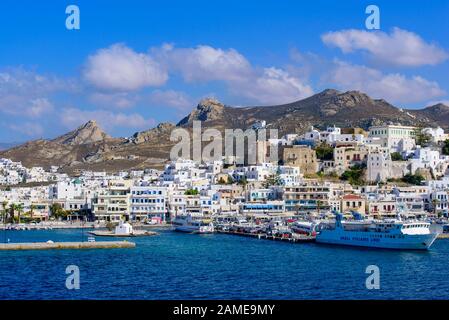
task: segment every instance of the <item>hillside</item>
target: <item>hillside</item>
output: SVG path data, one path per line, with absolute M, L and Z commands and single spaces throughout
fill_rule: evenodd
M 74 172 L 84 169 L 112 171 L 152 167 L 161 168 L 168 158 L 170 150 L 173 144 L 170 140 L 171 131 L 177 127 L 190 128 L 194 120 L 202 121 L 202 126 L 216 128 L 220 130 L 237 128 L 246 129 L 257 121 L 265 120 L 269 128 L 277 128 L 280 135 L 287 133 L 302 133 L 312 125 L 321 128 L 334 124 L 341 127 L 360 127 L 366 129 L 371 125 L 392 124 L 440 126 L 449 130 L 449 107 L 441 104 L 417 110 L 406 110 L 395 107 L 384 100 L 377 100 L 357 91 L 341 92 L 329 89 L 305 99 L 287 104 L 274 106 L 259 106 L 238 108 L 225 105 L 214 99 L 203 99 L 192 112 L 185 117 L 176 125 L 169 123 L 162 123 L 154 128 L 133 134 L 130 138 L 113 138 L 101 130 L 95 121 L 90 121 L 76 129 L 52 140 L 41 140 L 31 141 L 5 151 L 0 151 L 0 156 L 22 162 L 26 166 L 44 166 L 57 165 L 67 172 Z

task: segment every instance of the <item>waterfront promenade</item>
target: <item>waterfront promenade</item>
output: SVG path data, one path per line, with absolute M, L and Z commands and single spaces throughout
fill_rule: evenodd
M 31 223 L 13 224 L 9 224 L 5 225 L 0 223 L 0 230 L 8 229 L 17 230 L 35 230 L 58 229 L 106 229 L 106 223 L 88 222 L 81 222 L 77 221 L 69 222 L 58 222 L 46 222 L 35 224 Z M 136 223 L 132 223 L 133 227 L 137 228 L 148 229 L 152 229 L 156 228 L 159 229 L 170 228 L 173 227 L 169 224 L 164 223 L 160 224 L 150 224 Z

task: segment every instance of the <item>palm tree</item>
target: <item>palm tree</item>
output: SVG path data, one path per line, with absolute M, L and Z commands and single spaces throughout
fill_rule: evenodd
M 34 211 L 36 208 L 37 207 L 33 204 L 31 204 L 30 207 L 30 211 L 31 219 L 33 219 Z
M 8 203 L 7 201 L 3 201 L 2 204 L 2 209 L 3 207 L 2 214 L 2 220 L 4 224 L 6 224 L 7 214 L 7 209 L 8 211 L 7 207 Z
M 21 214 L 23 211 L 24 207 L 22 203 L 19 203 L 16 207 L 16 208 L 18 215 L 18 222 L 20 225 L 21 221 Z
M 9 209 L 11 222 L 12 223 L 14 224 L 15 221 L 14 221 L 16 210 L 17 212 L 17 204 L 13 203 L 14 204 L 11 204 Z

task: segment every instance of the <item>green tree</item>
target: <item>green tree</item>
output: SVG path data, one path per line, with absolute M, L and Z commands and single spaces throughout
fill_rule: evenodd
M 424 177 L 418 174 L 406 174 L 402 179 L 403 182 L 410 184 L 417 185 L 421 185 L 423 180 L 424 180 Z
M 449 140 L 445 140 L 444 143 L 444 144 L 442 148 L 442 154 L 445 155 L 449 155 Z
M 246 177 L 242 177 L 239 181 L 238 183 L 241 185 L 243 185 L 245 187 L 247 186 L 248 182 Z
M 315 148 L 317 158 L 321 160 L 332 160 L 333 158 L 334 149 L 330 146 L 324 143 L 321 144 Z
M 8 203 L 7 201 L 3 201 L 2 204 L 2 221 L 5 225 L 7 219 L 8 211 L 8 207 L 7 209 Z
M 61 204 L 57 203 L 53 203 L 50 207 L 50 211 L 52 215 L 53 216 L 57 219 L 67 217 L 67 212 L 62 208 Z
M 364 174 L 364 169 L 365 169 L 363 165 L 354 165 L 343 173 L 340 178 L 342 180 L 347 181 L 352 185 L 361 185 L 365 182 L 363 178 Z
M 393 152 L 392 154 L 391 152 L 391 157 L 392 161 L 402 161 L 404 160 L 402 156 L 399 152 Z
M 18 204 L 13 203 L 12 205 L 11 203 L 10 210 L 10 217 L 11 223 L 14 223 L 15 221 L 15 217 L 16 213 L 18 210 Z
M 23 213 L 24 207 L 22 203 L 19 203 L 16 207 L 17 212 L 18 216 L 18 222 L 20 225 L 21 221 L 21 213 Z
M 414 133 L 415 137 L 415 141 L 417 145 L 423 146 L 423 147 L 428 145 L 431 140 L 431 136 L 429 134 L 425 133 L 422 130 L 424 129 L 421 127 L 417 127 L 419 128 L 416 128 Z
M 37 207 L 33 204 L 31 204 L 30 207 L 30 211 L 29 211 L 31 219 L 33 219 L 34 215 L 34 211 L 36 208 Z
M 185 191 L 185 195 L 197 195 L 199 194 L 198 190 L 194 189 L 189 189 Z

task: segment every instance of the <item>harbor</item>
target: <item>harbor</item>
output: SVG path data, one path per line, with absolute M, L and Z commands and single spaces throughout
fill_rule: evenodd
M 173 222 L 174 230 L 179 232 L 201 234 L 219 233 L 295 243 L 314 242 L 332 245 L 357 246 L 368 248 L 376 248 L 402 250 L 429 250 L 439 235 L 443 233 L 442 239 L 446 237 L 448 228 L 447 222 L 441 226 L 429 219 L 417 219 L 403 213 L 398 213 L 396 218 L 384 219 L 374 219 L 363 215 L 353 210 L 350 215 L 345 215 L 339 212 L 335 211 L 330 213 L 326 213 L 320 217 L 310 214 L 293 217 L 272 216 L 257 219 L 243 216 L 222 218 L 214 221 L 200 217 L 184 216 L 178 216 Z
M 368 250 L 363 248 L 323 245 L 313 242 L 266 241 L 262 238 L 222 232 L 202 235 L 188 234 L 161 229 L 158 236 L 131 238 L 136 245 L 133 249 L 53 250 L 20 250 L 0 251 L 2 263 L 0 278 L 7 280 L 14 276 L 15 281 L 5 281 L 0 292 L 0 299 L 74 299 L 197 299 L 203 296 L 213 299 L 232 299 L 237 296 L 243 299 L 418 299 L 446 298 L 449 285 L 441 276 L 447 268 L 449 249 L 445 240 L 436 241 L 430 251 L 412 251 Z M 79 230 L 67 229 L 39 230 L 31 232 L 6 231 L 11 241 L 24 243 L 41 242 L 51 239 L 56 243 L 81 241 Z M 383 290 L 367 291 L 363 285 L 366 278 L 365 267 L 374 263 L 381 268 Z M 81 274 L 81 289 L 75 292 L 67 290 L 64 285 L 66 267 L 73 264 L 79 266 Z M 407 283 L 411 290 L 403 290 L 399 283 Z M 415 277 L 416 267 L 420 269 L 420 277 Z
M 441 221 L 433 222 L 428 219 L 407 219 L 406 215 L 398 214 L 397 219 L 390 219 L 378 220 L 366 217 L 355 211 L 348 215 L 335 212 L 322 214 L 319 218 L 316 214 L 309 214 L 297 216 L 284 216 L 280 215 L 262 219 L 248 216 L 219 217 L 205 219 L 201 217 L 183 216 L 178 216 L 170 223 L 151 225 L 151 228 L 144 228 L 142 224 L 129 222 L 121 220 L 114 225 L 92 226 L 88 229 L 78 227 L 78 231 L 82 236 L 85 232 L 89 237 L 89 241 L 95 242 L 95 237 L 114 238 L 158 237 L 160 230 L 166 230 L 197 234 L 210 234 L 215 233 L 266 240 L 278 241 L 301 244 L 311 242 L 325 243 L 333 245 L 343 245 L 408 250 L 425 250 L 430 248 L 436 239 L 449 239 L 448 224 Z M 28 224 L 23 224 L 3 229 L 5 242 L 7 238 L 6 231 L 26 231 L 53 230 L 52 228 L 34 229 Z M 77 228 L 60 228 L 60 230 L 68 230 Z

